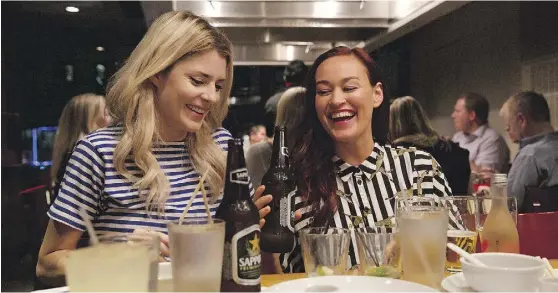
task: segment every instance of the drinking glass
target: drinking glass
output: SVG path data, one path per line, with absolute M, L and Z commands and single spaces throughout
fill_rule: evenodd
M 225 221 L 215 218 L 211 224 L 206 217 L 185 218 L 180 225 L 177 221 L 168 223 L 169 241 L 171 256 L 172 271 L 174 291 L 179 292 L 219 292 L 221 284 L 221 276 L 223 264 L 223 258 L 225 234 Z
M 400 274 L 398 268 L 400 251 L 396 243 L 396 228 L 388 227 L 368 227 L 356 229 L 356 234 L 357 246 L 359 257 L 359 274 L 364 275 L 382 277 L 399 278 Z
M 402 268 L 402 279 L 418 283 L 434 288 L 439 289 L 441 282 L 444 277 L 444 269 L 447 238 L 448 222 L 449 222 L 448 211 L 444 206 L 439 199 L 423 197 L 412 197 L 410 198 L 398 199 L 397 204 L 398 208 L 396 212 L 397 224 L 401 250 Z
M 469 253 L 476 253 L 477 237 L 478 210 L 477 203 L 477 198 L 473 196 L 452 196 L 441 198 L 441 200 L 445 205 L 449 212 L 448 214 L 452 223 L 457 223 L 456 227 L 450 225 L 447 232 L 447 242 L 452 243 L 456 245 Z M 452 250 L 446 247 L 446 270 L 450 272 L 461 272 L 461 267 L 460 256 Z
M 159 244 L 160 240 L 157 234 L 146 234 L 112 233 L 99 236 L 99 244 L 72 251 L 67 260 L 66 267 L 66 281 L 71 292 L 151 292 L 156 291 L 158 271 Z
M 348 229 L 338 228 L 320 228 L 312 227 L 300 230 L 299 235 L 305 269 L 309 277 L 329 275 L 343 275 L 347 269 L 347 261 L 350 239 L 350 233 Z

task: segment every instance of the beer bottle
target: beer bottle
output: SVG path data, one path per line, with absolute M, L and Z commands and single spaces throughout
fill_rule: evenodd
M 289 167 L 289 163 L 288 150 L 286 146 L 286 126 L 276 126 L 275 130 L 272 155 L 269 169 L 262 179 L 262 184 L 266 186 L 266 193 L 272 195 L 273 199 L 270 205 L 271 211 L 265 218 L 265 224 L 262 229 L 261 236 L 261 245 L 262 251 L 276 253 L 289 252 L 293 247 L 295 241 L 294 237 L 290 211 L 291 202 L 291 198 L 294 193 L 294 186 Z
M 221 292 L 257 292 L 261 291 L 260 283 L 261 267 L 260 238 L 259 213 L 250 196 L 249 181 L 243 150 L 243 144 L 241 139 L 236 138 L 228 141 L 228 152 L 224 194 L 223 199 L 216 213 L 216 217 L 225 221 L 225 238 L 221 284 Z

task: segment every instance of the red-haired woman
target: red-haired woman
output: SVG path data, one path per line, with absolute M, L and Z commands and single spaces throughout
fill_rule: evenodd
M 305 99 L 305 120 L 291 132 L 294 138 L 292 164 L 298 190 L 295 200 L 295 208 L 297 212 L 296 231 L 308 226 L 324 226 L 349 228 L 352 232 L 348 268 L 359 263 L 354 228 L 377 225 L 380 221 L 394 221 L 394 197 L 403 190 L 413 190 L 414 195 L 435 196 L 447 196 L 452 194 L 444 175 L 431 155 L 423 151 L 391 147 L 388 143 L 388 124 L 389 106 L 384 99 L 384 91 L 379 67 L 364 50 L 358 48 L 336 47 L 319 56 L 308 73 L 306 86 L 307 92 Z M 284 272 L 304 272 L 304 267 L 298 242 L 292 251 L 280 255 L 279 260 Z

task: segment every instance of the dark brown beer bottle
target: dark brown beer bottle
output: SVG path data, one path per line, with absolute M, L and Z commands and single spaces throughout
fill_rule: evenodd
M 221 284 L 221 292 L 261 292 L 260 281 L 261 267 L 259 213 L 250 196 L 249 179 L 245 163 L 242 139 L 235 138 L 228 141 L 228 147 L 227 166 L 223 199 L 216 213 L 216 217 L 226 222 L 225 240 Z
M 270 205 L 271 211 L 265 218 L 265 224 L 262 229 L 261 236 L 261 245 L 262 251 L 275 253 L 288 252 L 292 250 L 295 240 L 293 232 L 291 212 L 291 199 L 294 192 L 294 186 L 289 166 L 288 150 L 286 144 L 286 126 L 276 126 L 275 130 L 273 148 L 270 167 L 262 179 L 262 184 L 266 186 L 265 193 L 273 195 L 273 199 Z

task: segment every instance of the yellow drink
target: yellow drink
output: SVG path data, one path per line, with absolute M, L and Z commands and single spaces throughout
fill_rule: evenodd
M 409 281 L 419 283 L 434 288 L 440 288 L 440 284 L 444 276 L 445 254 L 448 220 L 448 214 L 446 209 L 433 210 L 420 210 L 424 207 L 413 207 L 415 210 L 407 211 L 401 211 L 398 217 L 398 222 L 400 226 L 399 237 L 401 240 L 401 254 L 403 275 L 402 279 Z
M 452 243 L 456 245 L 469 253 L 475 253 L 476 249 L 477 233 L 472 231 L 454 230 L 448 230 L 447 233 L 447 242 Z M 457 272 L 461 271 L 461 264 L 459 260 L 460 256 L 449 248 L 446 248 L 446 270 L 452 272 Z

